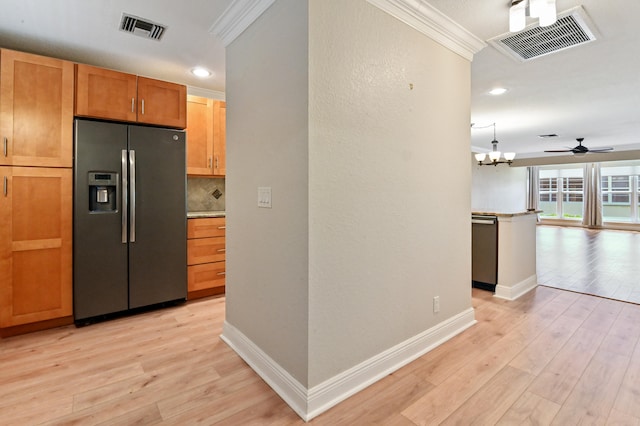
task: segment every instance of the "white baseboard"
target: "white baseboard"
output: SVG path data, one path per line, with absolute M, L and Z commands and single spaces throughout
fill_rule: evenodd
M 473 308 L 469 308 L 457 315 L 389 349 L 310 389 L 304 387 L 240 331 L 225 321 L 221 338 L 263 378 L 303 420 L 308 421 L 349 397 L 435 348 L 476 323 Z
M 509 300 L 515 300 L 523 295 L 528 292 L 537 287 L 537 274 L 535 274 L 510 287 L 503 286 L 499 284 L 496 285 L 494 297 Z
M 227 344 L 286 402 L 303 420 L 308 421 L 308 394 L 307 389 L 248 338 L 239 330 L 232 325 L 225 321 L 223 325 L 223 332 L 220 338 Z

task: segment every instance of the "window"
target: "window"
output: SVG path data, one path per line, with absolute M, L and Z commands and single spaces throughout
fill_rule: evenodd
M 638 222 L 638 204 L 632 200 L 639 200 L 638 187 L 638 171 L 636 167 L 622 166 L 615 167 L 602 167 L 601 190 L 604 222 Z
M 609 223 L 623 223 L 640 224 L 640 160 L 606 162 L 600 163 L 600 194 L 602 201 L 602 220 L 604 224 Z M 540 218 L 576 220 L 582 219 L 585 198 L 584 177 L 584 166 L 580 164 L 566 164 L 551 166 L 539 166 L 539 207 L 542 211 Z
M 539 208 L 543 211 L 541 217 L 571 219 L 582 219 L 582 214 L 584 197 L 583 188 L 583 168 L 581 167 L 563 169 L 547 168 L 540 170 L 539 181 Z
M 545 202 L 556 201 L 557 185 L 557 179 L 553 178 L 541 178 L 539 181 L 539 187 L 540 201 Z
M 564 202 L 583 202 L 583 178 L 572 177 L 568 177 L 563 179 L 564 186 L 563 188 Z

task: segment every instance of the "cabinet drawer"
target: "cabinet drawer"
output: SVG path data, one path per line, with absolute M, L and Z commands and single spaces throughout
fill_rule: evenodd
M 213 262 L 225 261 L 225 237 L 212 237 L 210 238 L 204 238 L 187 240 L 187 264 L 192 265 Z
M 217 217 L 215 218 L 200 218 L 188 219 L 187 224 L 187 238 L 191 239 L 194 238 L 219 237 L 225 235 L 225 217 Z
M 225 262 L 213 262 L 215 263 L 210 263 L 198 265 L 188 266 L 188 291 L 190 292 L 224 286 L 225 284 Z

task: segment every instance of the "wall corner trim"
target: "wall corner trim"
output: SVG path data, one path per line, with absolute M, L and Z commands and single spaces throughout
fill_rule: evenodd
M 424 34 L 468 60 L 472 61 L 474 55 L 488 45 L 432 6 L 425 0 L 367 0 L 368 2 Z
M 234 0 L 216 21 L 212 25 L 209 30 L 209 33 L 213 34 L 221 39 L 226 48 L 271 6 L 275 0 Z
M 469 308 L 456 315 L 380 353 L 310 389 L 304 387 L 271 358 L 258 347 L 238 329 L 225 321 L 221 338 L 227 344 L 306 422 L 324 412 L 351 396 L 439 346 L 476 323 L 474 309 Z

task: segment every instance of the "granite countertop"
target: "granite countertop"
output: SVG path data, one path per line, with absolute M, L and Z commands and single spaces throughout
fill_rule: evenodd
M 501 217 L 511 217 L 527 215 L 541 213 L 543 210 L 524 210 L 526 211 L 510 212 L 494 212 L 482 211 L 483 212 L 476 211 L 472 211 L 472 215 L 483 215 Z
M 225 211 L 190 211 L 192 212 L 187 212 L 187 218 L 198 218 L 219 217 L 225 217 L 226 215 Z

